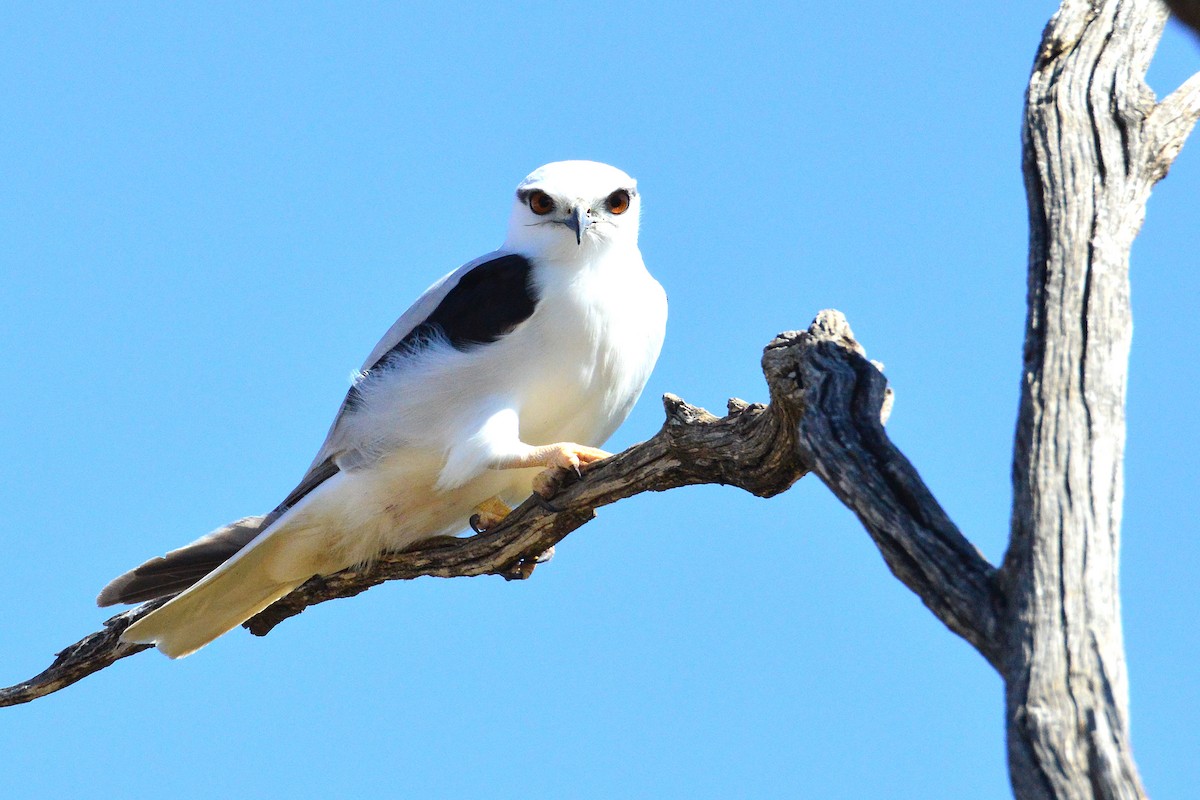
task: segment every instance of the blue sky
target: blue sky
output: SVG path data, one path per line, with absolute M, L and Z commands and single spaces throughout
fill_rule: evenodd
M 728 396 L 765 400 L 758 353 L 777 331 L 806 326 L 819 308 L 841 308 L 872 357 L 885 361 L 898 398 L 888 429 L 968 537 L 995 561 L 1004 551 L 1024 305 L 1026 219 L 1018 153 L 1022 92 L 1041 29 L 1056 4 L 1021 1 L 1004 6 L 917 4 L 509 4 L 504 11 L 391 4 L 6 4 L 0 12 L 0 466 L 6 577 L 0 584 L 0 684 L 25 679 L 108 616 L 92 600 L 113 575 L 236 517 L 273 507 L 309 464 L 355 368 L 385 329 L 433 279 L 501 242 L 512 186 L 538 164 L 569 157 L 608 161 L 638 177 L 644 200 L 642 251 L 671 298 L 667 345 L 642 401 L 611 444 L 618 448 L 653 434 L 667 390 L 719 412 Z M 6 797 L 214 796 L 613 797 L 1007 797 L 1000 679 L 891 576 L 855 519 L 813 478 L 769 502 L 713 486 L 636 498 L 604 510 L 527 583 L 485 579 L 395 583 L 309 611 L 259 640 L 239 630 L 180 663 L 144 653 L 36 703 L 0 712 Z M 1200 781 L 1198 544 L 1195 529 L 1197 426 L 1200 142 L 1191 142 L 1154 195 L 1133 258 L 1135 337 L 1131 368 L 1123 578 L 1135 754 L 1154 798 L 1189 798 Z M 1150 77 L 1160 95 L 1200 67 L 1200 47 L 1171 28 Z

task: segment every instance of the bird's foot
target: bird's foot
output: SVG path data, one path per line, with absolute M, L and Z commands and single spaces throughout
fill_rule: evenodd
M 537 565 L 547 563 L 554 557 L 556 547 L 552 546 L 533 559 L 523 558 L 502 574 L 505 580 L 526 580 L 531 577 Z
M 482 533 L 495 527 L 511 513 L 512 509 L 497 496 L 493 496 L 476 505 L 474 509 L 475 513 L 469 519 L 470 527 L 477 533 Z
M 557 512 L 559 509 L 550 505 L 547 501 L 560 491 L 570 472 L 558 467 L 551 467 L 535 475 L 532 481 L 532 491 L 539 505 L 548 510 Z
M 549 468 L 571 469 L 577 474 L 582 474 L 582 468 L 613 455 L 601 449 L 572 443 L 563 442 L 549 445 L 542 464 Z
M 563 442 L 539 448 L 537 464 L 547 468 L 535 476 L 532 482 L 533 492 L 544 500 L 554 496 L 562 487 L 571 472 L 578 476 L 582 475 L 583 469 L 592 464 L 611 456 L 608 452 L 600 449 L 572 443 Z

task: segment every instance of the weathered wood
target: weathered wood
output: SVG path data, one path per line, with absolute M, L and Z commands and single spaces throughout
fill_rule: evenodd
M 1128 697 L 1118 586 L 1126 375 L 1132 329 L 1128 275 L 1130 246 L 1141 225 L 1150 188 L 1166 171 L 1198 115 L 1195 78 L 1159 106 L 1143 80 L 1163 25 L 1165 9 L 1150 0 L 1066 0 L 1046 28 L 1030 80 L 1023 133 L 1024 165 L 1030 220 L 1027 326 L 1013 472 L 1014 489 L 1011 540 L 999 577 L 1009 606 L 1002 670 L 1005 679 L 1009 764 L 1014 791 L 1019 798 L 1144 798 L 1129 744 Z
M 386 554 L 370 567 L 313 579 L 245 624 L 259 636 L 313 604 L 355 595 L 386 580 L 488 575 L 527 579 L 540 554 L 593 518 L 595 509 L 635 494 L 703 483 L 732 485 L 762 497 L 776 496 L 812 469 L 858 513 L 896 575 L 909 585 L 946 625 L 972 643 L 991 663 L 997 663 L 994 570 L 956 530 L 905 458 L 889 442 L 882 427 L 892 399 L 878 367 L 867 360 L 841 313 L 823 311 L 807 332 L 782 334 L 766 347 L 762 363 L 772 400 L 768 406 L 731 399 L 727 416 L 719 418 L 672 395 L 665 396 L 666 422 L 653 438 L 588 468 L 581 479 L 571 476 L 550 502 L 531 498 L 494 529 L 465 539 L 440 539 L 403 553 Z M 68 649 L 39 677 L 0 692 L 0 706 L 25 702 L 57 690 L 144 648 L 119 644 L 119 633 L 161 601 L 110 618 L 103 630 Z
M 564 474 L 564 485 L 549 503 L 532 496 L 494 529 L 465 539 L 441 539 L 401 553 L 387 554 L 366 568 L 313 579 L 244 624 L 253 634 L 264 635 L 280 622 L 316 603 L 353 595 L 384 581 L 424 576 L 449 577 L 500 575 L 511 580 L 529 577 L 539 556 L 594 517 L 595 509 L 640 493 L 706 483 L 728 484 L 767 498 L 787 489 L 806 472 L 796 458 L 791 433 L 781 426 L 780 410 L 731 401 L 730 414 L 721 419 L 670 394 L 663 398 L 667 417 L 662 429 L 651 439 L 588 468 L 581 478 Z
M 149 645 L 123 643 L 119 639 L 120 634 L 137 619 L 164 604 L 167 600 L 159 599 L 114 616 L 105 622 L 103 628 L 59 652 L 50 666 L 41 673 L 26 681 L 0 690 L 0 706 L 18 705 L 58 691 L 124 658 L 149 649 Z
M 404 552 L 385 554 L 369 567 L 312 579 L 244 624 L 256 635 L 265 635 L 278 623 L 317 603 L 355 595 L 383 581 L 424 576 L 449 577 L 500 575 L 508 579 L 529 577 L 540 554 L 593 518 L 595 509 L 635 494 L 703 483 L 729 484 L 766 498 L 786 490 L 807 471 L 796 457 L 794 430 L 786 426 L 796 412 L 730 400 L 729 414 L 721 419 L 670 394 L 664 397 L 667 419 L 656 436 L 588 469 L 581 479 L 569 476 L 551 504 L 532 497 L 494 529 L 465 539 L 442 538 Z M 0 706 L 15 705 L 55 692 L 127 656 L 150 648 L 120 643 L 120 632 L 166 600 L 157 600 L 108 619 L 100 631 L 65 649 L 48 669 L 32 679 L 0 691 Z
M 942 622 L 973 645 L 993 666 L 1000 667 L 999 632 L 1003 601 L 995 584 L 996 569 L 962 536 L 904 455 L 889 441 L 882 424 L 890 403 L 886 381 L 877 366 L 867 361 L 842 314 L 822 312 L 807 333 L 783 334 L 767 348 L 763 361 L 775 406 L 804 409 L 797 421 L 800 458 L 861 521 L 896 577 L 917 594 Z

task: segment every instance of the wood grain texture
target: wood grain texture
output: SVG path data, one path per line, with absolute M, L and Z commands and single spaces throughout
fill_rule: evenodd
M 114 616 L 105 622 L 101 630 L 87 636 L 56 654 L 56 658 L 48 668 L 31 679 L 0 690 L 0 706 L 18 705 L 58 691 L 124 658 L 149 649 L 149 645 L 123 643 L 119 639 L 120 633 L 137 619 L 165 603 L 166 599 L 159 599 Z
M 1123 478 L 1126 377 L 1132 330 L 1129 296 L 1129 256 L 1153 184 L 1164 176 L 1197 117 L 1195 78 L 1160 105 L 1143 80 L 1165 19 L 1165 8 L 1151 0 L 1066 1 L 1046 27 L 1029 84 L 1023 133 L 1024 167 L 1030 222 L 1026 336 L 1013 472 L 1014 491 L 1011 537 L 999 579 L 1010 608 L 1003 650 L 1010 775 L 1019 798 L 1144 798 L 1129 742 L 1128 691 L 1121 623 L 1118 574 Z
M 881 423 L 889 404 L 887 384 L 878 368 L 864 357 L 843 316 L 834 312 L 822 312 L 806 334 L 784 334 L 769 346 L 763 359 L 772 393 L 772 405 L 804 409 L 797 419 L 799 458 L 858 516 L 895 576 L 908 586 L 945 625 L 971 643 L 994 667 L 1001 663 L 998 634 L 1003 602 L 995 584 L 996 570 L 958 530 L 903 454 L 890 442 Z

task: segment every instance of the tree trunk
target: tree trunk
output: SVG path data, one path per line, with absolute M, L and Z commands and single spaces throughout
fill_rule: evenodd
M 1143 80 L 1165 20 L 1165 9 L 1150 0 L 1067 1 L 1046 27 L 1029 84 L 1023 133 L 1023 163 L 1030 218 L 1028 312 L 1013 471 L 1014 490 L 1011 539 L 999 579 L 1009 607 L 1002 673 L 1005 680 L 1009 768 L 1018 798 L 1144 798 L 1129 744 L 1128 699 L 1118 582 L 1127 366 L 1132 332 L 1128 278 L 1130 247 L 1141 225 L 1151 187 L 1165 173 L 1191 125 L 1156 108 L 1154 96 Z

